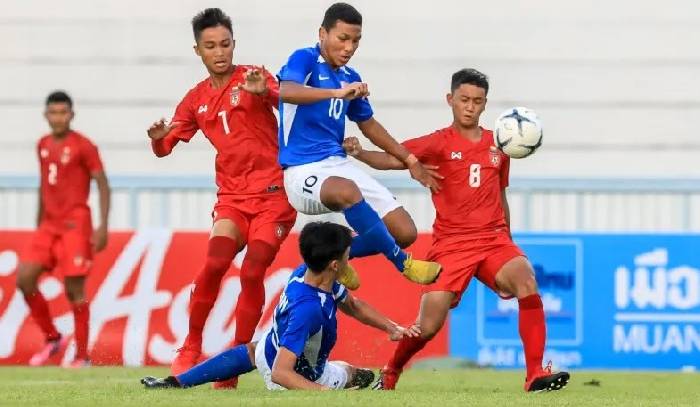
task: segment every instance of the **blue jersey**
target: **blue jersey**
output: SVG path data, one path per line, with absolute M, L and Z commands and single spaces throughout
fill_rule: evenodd
M 273 323 L 264 343 L 265 349 L 265 356 L 268 367 L 272 368 L 279 347 L 283 346 L 297 356 L 295 371 L 309 380 L 314 381 L 321 377 L 329 355 L 336 342 L 337 332 L 337 322 L 336 318 L 337 304 L 343 301 L 347 295 L 347 289 L 339 283 L 335 282 L 330 293 L 304 283 L 304 275 L 307 269 L 306 265 L 302 265 L 293 272 L 283 292 L 273 315 Z
M 279 132 L 279 161 L 283 168 L 320 161 L 331 156 L 346 156 L 342 144 L 344 137 L 346 115 L 351 121 L 360 122 L 368 120 L 374 115 L 371 106 L 366 98 L 355 99 L 350 101 L 333 98 L 306 105 L 296 105 L 280 101 L 279 112 L 280 119 Z M 315 88 L 338 89 L 349 83 L 361 82 L 361 76 L 350 67 L 344 66 L 334 70 L 322 57 L 319 46 L 299 49 L 290 56 L 287 64 L 282 67 L 278 75 L 279 81 L 290 81 Z

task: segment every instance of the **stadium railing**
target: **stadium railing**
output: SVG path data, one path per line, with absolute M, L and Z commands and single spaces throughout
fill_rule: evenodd
M 646 232 L 700 232 L 700 179 L 672 179 L 512 178 L 508 191 L 513 231 Z M 164 227 L 189 230 L 202 230 L 210 227 L 212 206 L 216 198 L 214 179 L 208 176 L 146 176 L 112 175 L 109 180 L 113 190 L 112 211 L 109 226 L 116 229 L 130 229 L 142 227 Z M 0 229 L 22 229 L 34 227 L 36 211 L 38 179 L 34 176 L 16 175 L 0 175 Z M 377 178 L 391 190 L 414 218 L 420 231 L 429 231 L 434 218 L 434 211 L 427 190 L 411 179 L 403 177 Z M 94 192 L 89 200 L 94 209 L 97 203 Z M 301 223 L 307 218 L 302 216 Z

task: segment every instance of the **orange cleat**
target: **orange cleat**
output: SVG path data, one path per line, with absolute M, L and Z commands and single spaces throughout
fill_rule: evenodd
M 547 391 L 562 390 L 568 383 L 570 376 L 568 372 L 557 372 L 553 374 L 551 360 L 545 368 L 538 373 L 529 378 L 527 378 L 523 389 L 527 392 Z
M 193 367 L 198 363 L 201 356 L 201 351 L 193 348 L 183 347 L 177 350 L 177 354 L 173 361 L 171 365 L 171 374 L 174 376 L 181 374 Z
M 378 379 L 375 383 L 372 388 L 374 390 L 395 390 L 396 385 L 400 376 L 401 372 L 400 370 L 396 370 L 386 366 L 380 371 L 380 375 Z
M 212 385 L 212 388 L 218 390 L 234 390 L 237 388 L 238 382 L 238 378 L 237 376 L 227 380 L 214 382 Z

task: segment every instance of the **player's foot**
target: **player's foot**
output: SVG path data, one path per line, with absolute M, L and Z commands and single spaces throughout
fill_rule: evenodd
M 359 288 L 360 284 L 359 276 L 354 268 L 348 263 L 346 263 L 346 266 L 340 270 L 337 281 L 345 286 L 348 290 L 355 290 Z
M 148 376 L 141 379 L 140 382 L 144 385 L 146 389 L 156 389 L 179 388 L 183 388 L 174 376 L 169 376 L 165 378 L 159 378 Z
M 62 336 L 55 340 L 47 341 L 47 342 L 42 350 L 37 353 L 33 355 L 29 361 L 29 366 L 41 366 L 45 364 L 52 356 L 62 351 L 66 348 L 68 344 L 69 338 L 65 336 Z
M 185 372 L 197 364 L 201 356 L 201 352 L 200 350 L 184 346 L 177 350 L 177 354 L 173 361 L 171 365 L 171 374 L 175 376 Z
M 213 382 L 212 387 L 213 389 L 222 390 L 234 390 L 237 388 L 238 382 L 238 377 L 234 377 L 228 380 Z
M 552 373 L 551 360 L 543 370 L 539 374 L 533 375 L 533 377 L 527 379 L 524 388 L 526 392 L 546 391 L 550 391 L 563 389 L 568 383 L 570 376 L 568 372 L 560 372 Z
M 353 388 L 362 389 L 369 387 L 374 380 L 375 379 L 375 375 L 373 371 L 369 369 L 357 368 L 353 377 L 350 383 L 349 387 Z
M 438 277 L 441 271 L 441 266 L 439 263 L 421 260 L 417 260 L 413 259 L 410 253 L 404 263 L 403 275 L 411 281 L 420 284 L 429 284 L 435 281 Z
M 89 359 L 74 359 L 73 361 L 65 363 L 62 367 L 71 369 L 75 369 L 86 368 L 91 366 L 91 363 Z
M 398 381 L 401 371 L 393 369 L 387 366 L 386 366 L 380 371 L 380 375 L 378 379 L 375 383 L 372 388 L 374 390 L 395 390 L 396 385 Z

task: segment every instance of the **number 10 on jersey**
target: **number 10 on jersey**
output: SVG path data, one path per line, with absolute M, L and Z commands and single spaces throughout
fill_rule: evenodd
M 331 98 L 330 101 L 329 112 L 328 110 L 329 117 L 331 117 L 335 119 L 339 119 L 343 110 L 343 105 L 344 101 L 343 99 L 335 98 Z

